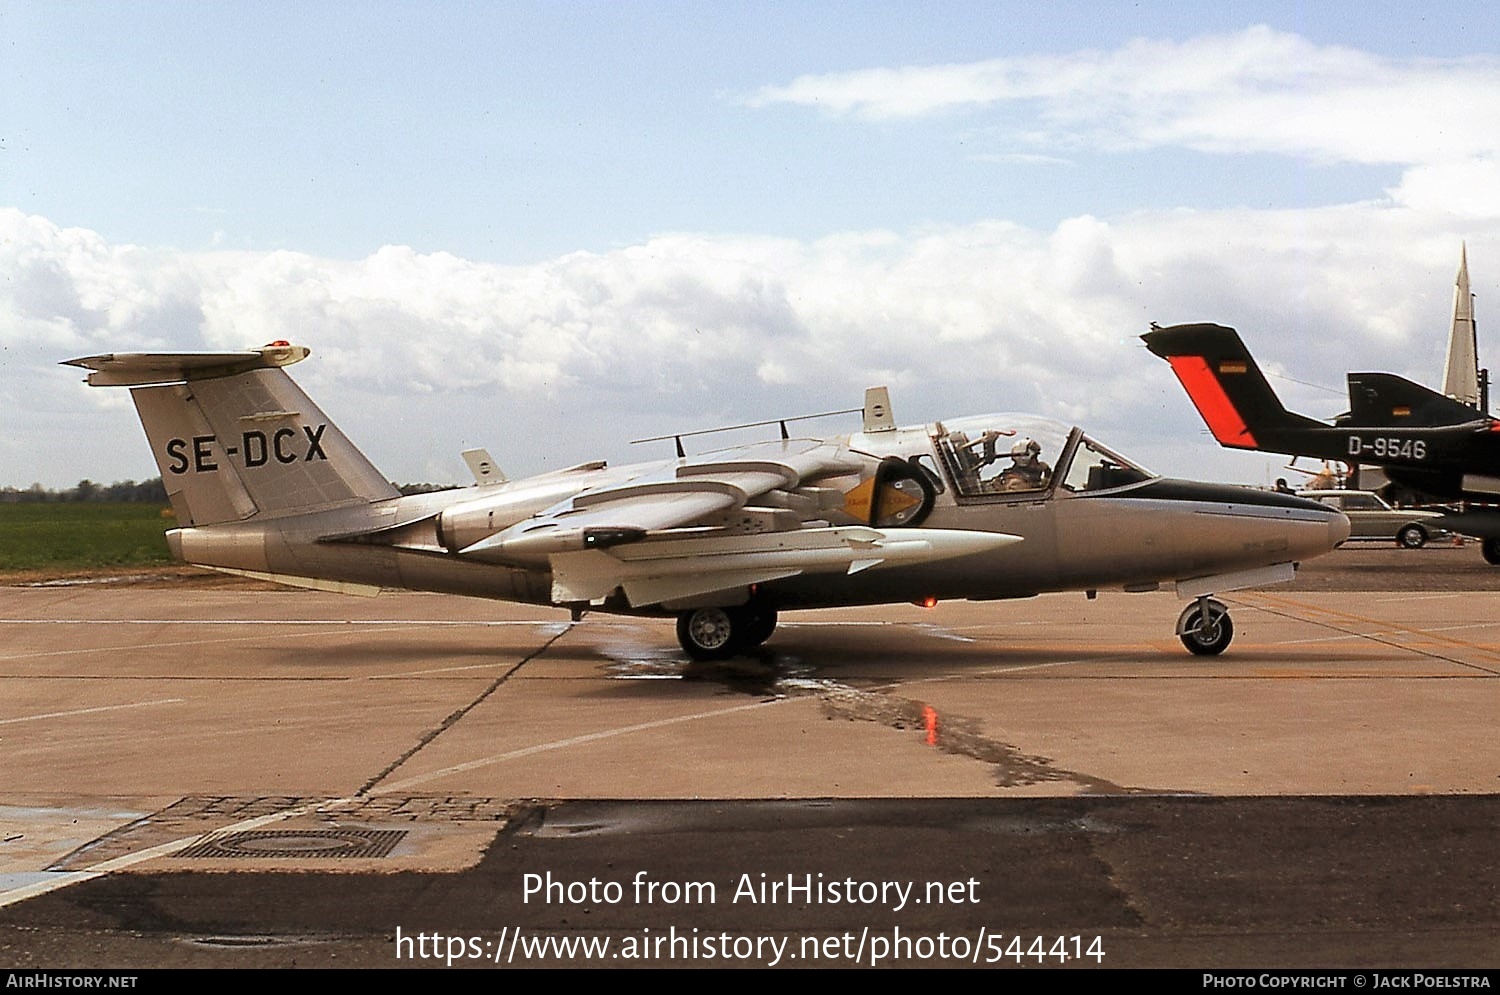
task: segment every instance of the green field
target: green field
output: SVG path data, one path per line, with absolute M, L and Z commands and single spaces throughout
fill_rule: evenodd
M 113 503 L 61 502 L 49 503 L 0 504 L 0 571 L 97 568 L 101 567 L 166 564 L 171 562 L 163 532 L 176 524 L 170 516 L 164 517 L 162 506 L 146 503 Z

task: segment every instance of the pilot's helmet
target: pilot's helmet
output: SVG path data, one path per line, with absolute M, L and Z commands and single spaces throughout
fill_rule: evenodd
M 1010 454 L 1013 460 L 1019 465 L 1030 465 L 1040 456 L 1041 446 L 1035 440 L 1028 438 L 1023 438 L 1016 441 L 1011 447 Z

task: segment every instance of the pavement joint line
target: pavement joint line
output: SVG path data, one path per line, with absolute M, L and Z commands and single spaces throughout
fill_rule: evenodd
M 1301 640 L 1283 640 L 1271 645 L 1294 645 L 1300 643 L 1326 642 L 1349 639 L 1374 638 L 1378 639 L 1391 638 L 1404 635 L 1408 636 L 1480 628 L 1492 628 L 1500 626 L 1500 622 L 1479 622 L 1442 626 L 1436 626 L 1420 630 L 1396 628 L 1377 629 L 1368 633 L 1347 633 L 1343 635 Z M 1481 652 L 1489 652 L 1486 648 L 1479 646 L 1472 647 Z
M 1354 637 L 1449 663 L 1495 676 L 1500 676 L 1500 671 L 1414 644 L 1384 637 L 1380 634 L 1388 630 L 1415 640 L 1430 637 L 1430 632 L 1399 625 L 1384 619 L 1375 619 L 1345 611 L 1329 609 L 1318 609 L 1292 598 L 1275 596 L 1265 592 L 1256 592 L 1253 596 L 1268 601 L 1270 605 L 1260 604 L 1242 599 L 1231 599 L 1231 603 L 1279 616 L 1345 632 Z M 1449 637 L 1431 637 L 1434 642 L 1452 649 L 1467 649 L 1484 656 L 1497 657 L 1496 651 L 1474 643 Z M 1356 622 L 1376 627 L 1374 632 L 1362 632 L 1345 626 Z M 1314 612 L 1327 616 L 1327 620 L 1319 620 L 1308 616 Z M 1293 606 L 1308 614 L 1298 615 L 1292 611 Z M 1342 621 L 1344 625 L 1336 624 L 1334 620 Z
M 375 674 L 367 675 L 366 680 L 395 680 L 449 673 L 488 669 L 492 669 L 498 666 L 509 666 L 505 661 L 493 661 L 487 663 L 475 664 L 390 673 L 386 674 Z
M 565 635 L 576 628 L 577 623 L 570 623 L 565 627 L 555 632 L 533 651 L 525 656 L 493 681 L 468 704 L 450 714 L 436 727 L 423 734 L 414 745 L 364 783 L 356 792 L 356 796 L 363 797 L 373 790 L 380 782 L 416 755 L 489 697 L 530 661 L 542 655 Z

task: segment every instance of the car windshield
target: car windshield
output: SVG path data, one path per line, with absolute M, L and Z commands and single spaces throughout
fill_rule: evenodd
M 1029 415 L 1001 414 L 960 419 L 934 426 L 932 441 L 959 497 L 1032 497 L 1051 491 L 1056 481 L 1065 492 L 1078 492 L 1113 488 L 1147 479 L 1155 475 L 1100 444 L 1078 430 L 1052 420 Z

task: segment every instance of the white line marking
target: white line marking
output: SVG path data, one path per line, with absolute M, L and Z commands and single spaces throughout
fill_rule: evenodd
M 492 670 L 498 667 L 510 667 L 515 665 L 515 659 L 501 659 L 486 663 L 436 668 L 380 674 L 371 674 L 365 679 L 372 680 L 401 679 L 445 673 L 451 673 L 478 670 Z
M 1474 592 L 1455 592 L 1449 593 L 1409 596 L 1402 596 L 1373 599 L 1373 603 L 1381 603 L 1411 601 L 1421 601 L 1447 599 L 1457 597 L 1472 597 Z
M 399 626 L 406 625 L 423 627 L 442 626 L 469 626 L 492 627 L 515 626 L 551 626 L 559 624 L 553 621 L 483 620 L 368 619 L 351 620 L 243 619 L 99 619 L 20 618 L 16 619 L 0 619 L 0 624 L 41 625 L 45 624 L 68 625 L 208 625 L 325 626 L 366 625 Z
M 207 832 L 185 837 L 144 850 L 103 861 L 81 871 L 61 872 L 53 879 L 41 881 L 0 893 L 0 908 L 133 866 L 149 860 L 171 855 L 212 836 L 251 830 L 269 824 L 316 811 L 323 807 L 351 803 L 353 798 L 341 798 L 306 804 L 263 816 L 257 817 Z
M 156 650 L 181 647 L 201 647 L 216 644 L 253 641 L 260 642 L 276 639 L 284 640 L 344 635 L 349 631 L 341 627 L 347 623 L 332 623 L 340 627 L 316 633 L 288 632 L 217 638 L 207 638 L 142 644 L 134 643 L 129 644 L 71 648 L 63 650 L 0 654 L 0 661 L 14 661 L 127 650 L 152 649 Z M 400 630 L 401 625 L 393 625 L 384 629 L 374 628 L 362 630 L 362 633 Z
M 523 748 L 488 757 L 480 758 L 402 780 L 381 785 L 379 789 L 382 794 L 400 791 L 444 777 L 547 752 L 703 719 L 711 719 L 796 701 L 805 702 L 816 700 L 811 697 L 801 698 L 786 697 L 768 701 L 761 701 L 717 710 L 696 713 L 606 730 Z
M 172 698 L 133 703 L 103 706 L 4 719 L 0 719 L 0 725 L 41 720 L 52 718 L 66 717 L 163 704 L 184 702 L 188 699 Z

